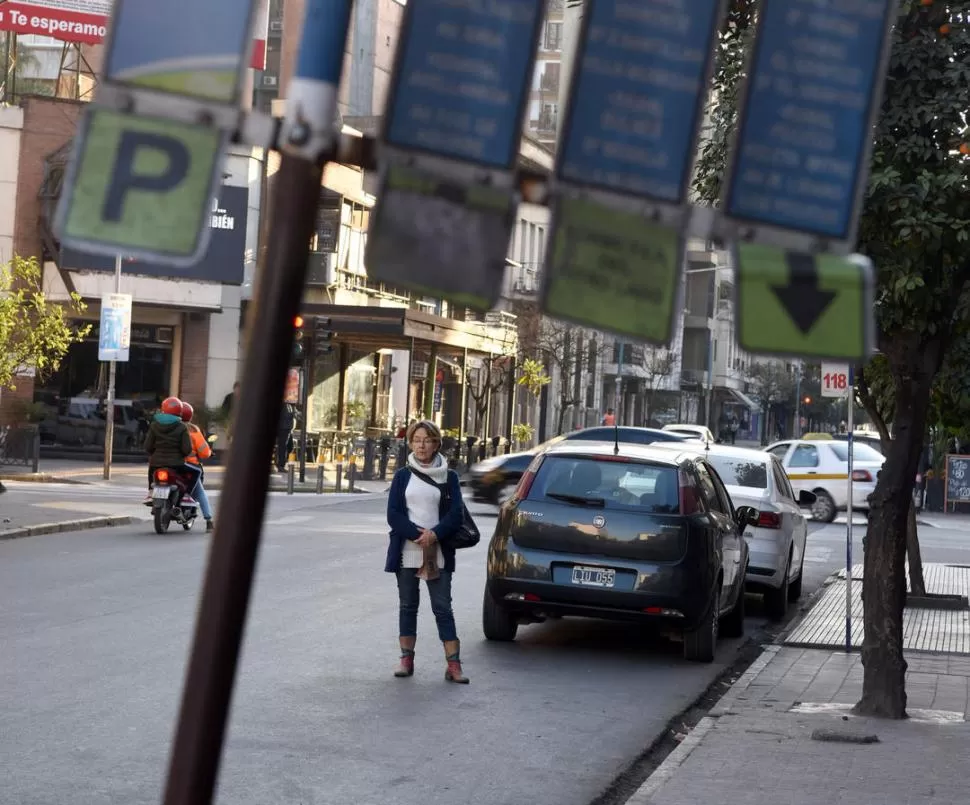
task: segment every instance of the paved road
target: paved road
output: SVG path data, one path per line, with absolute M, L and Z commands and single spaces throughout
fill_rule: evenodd
M 684 663 L 676 646 L 645 639 L 631 626 L 568 620 L 523 628 L 515 645 L 485 643 L 479 625 L 484 545 L 461 556 L 454 595 L 470 687 L 446 686 L 429 608 L 422 609 L 417 676 L 403 682 L 389 676 L 396 659 L 396 597 L 391 579 L 380 572 L 386 542 L 382 496 L 353 498 L 276 495 L 272 498 L 218 801 L 227 805 L 283 805 L 448 803 L 586 805 L 661 733 L 668 720 L 697 697 L 735 654 L 739 641 L 724 641 L 713 666 Z M 2 803 L 26 805 L 72 802 L 138 805 L 158 802 L 208 542 L 203 533 L 154 535 L 146 522 L 127 527 L 0 542 L 0 682 Z M 28 505 L 59 505 L 139 513 L 126 497 L 134 488 L 18 486 L 9 495 Z M 809 538 L 806 593 L 840 564 L 845 526 L 818 527 Z M 934 529 L 926 559 L 953 535 Z M 473 507 L 487 531 L 489 507 Z M 754 605 L 749 632 L 763 624 Z
M 484 545 L 461 556 L 454 601 L 471 687 L 446 686 L 430 610 L 421 610 L 418 673 L 412 680 L 394 680 L 389 674 L 396 661 L 396 597 L 391 578 L 380 572 L 386 543 L 382 496 L 324 506 L 323 499 L 281 496 L 272 501 L 218 801 L 238 805 L 433 803 L 586 803 L 599 794 L 732 659 L 739 642 L 724 642 L 714 666 L 686 664 L 672 644 L 648 642 L 632 627 L 568 620 L 524 628 L 515 645 L 486 644 L 479 627 Z M 59 802 L 157 804 L 180 688 L 208 539 L 201 533 L 154 536 L 147 524 L 0 543 L 0 712 L 5 713 L 0 738 L 4 785 L 0 801 L 28 805 Z M 105 505 L 109 490 L 63 490 L 65 504 Z M 49 501 L 53 488 L 32 489 L 19 495 Z

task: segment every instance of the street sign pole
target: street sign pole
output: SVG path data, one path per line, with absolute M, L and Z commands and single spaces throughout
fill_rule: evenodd
M 293 340 L 293 321 L 300 307 L 324 164 L 334 152 L 336 106 L 352 0 L 307 0 L 295 75 L 289 90 L 280 140 L 284 151 L 276 180 L 265 264 L 257 277 L 241 397 L 247 404 L 237 406 L 235 431 L 238 435 L 231 451 L 222 501 L 210 551 L 163 802 L 167 805 L 211 805 L 214 793 L 255 570 L 269 482 L 265 461 L 271 452 L 283 402 L 283 391 Z
M 116 373 L 117 361 L 111 360 L 109 367 L 109 379 L 107 392 L 105 414 L 106 418 L 105 425 L 103 480 L 110 480 L 111 474 L 114 436 L 114 416 L 116 381 Z M 115 258 L 114 277 L 114 293 L 121 294 L 121 281 L 122 257 L 119 253 Z
M 846 552 L 846 592 L 845 613 L 846 621 L 845 644 L 845 652 L 850 652 L 852 648 L 852 552 L 853 530 L 853 459 L 854 381 L 853 372 L 850 367 L 849 375 L 847 427 L 848 445 L 847 515 Z

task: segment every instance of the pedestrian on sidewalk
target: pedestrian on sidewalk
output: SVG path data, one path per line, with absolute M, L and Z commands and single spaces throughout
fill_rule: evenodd
M 401 657 L 395 676 L 403 678 L 413 676 L 421 579 L 425 580 L 446 660 L 445 680 L 466 685 L 470 680 L 463 674 L 460 656 L 460 643 L 457 633 L 451 598 L 452 575 L 455 569 L 455 549 L 449 540 L 461 527 L 463 520 L 463 504 L 458 474 L 450 469 L 440 451 L 442 439 L 440 429 L 431 421 L 421 420 L 411 424 L 405 435 L 412 451 L 406 465 L 395 472 L 389 493 L 387 515 L 390 532 L 385 571 L 396 574 L 399 594 L 399 638 Z
M 293 431 L 296 420 L 295 406 L 284 401 L 278 428 L 276 447 L 276 466 L 279 473 L 286 473 L 288 458 L 293 446 Z
M 212 451 L 208 441 L 201 428 L 192 422 L 194 415 L 194 407 L 183 401 L 181 417 L 189 432 L 193 453 L 186 458 L 187 462 L 199 468 L 200 476 L 195 488 L 197 498 L 206 526 L 206 531 L 212 531 L 214 527 L 211 504 L 204 486 L 204 468 L 201 461 L 212 457 Z

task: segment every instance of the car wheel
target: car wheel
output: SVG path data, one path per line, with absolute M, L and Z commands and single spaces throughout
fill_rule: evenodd
M 720 627 L 724 635 L 733 638 L 740 638 L 744 636 L 745 628 L 745 590 L 743 584 L 739 590 L 738 599 L 728 615 L 724 617 Z
M 717 611 L 718 592 L 720 588 L 720 581 L 706 615 L 696 629 L 684 633 L 683 649 L 684 657 L 688 661 L 708 663 L 713 661 L 716 649 L 719 619 Z
M 785 569 L 782 583 L 780 587 L 767 591 L 764 596 L 764 602 L 766 613 L 770 619 L 777 621 L 781 620 L 786 616 L 788 607 L 789 597 L 789 577 L 791 566 L 791 553 L 790 551 Z
M 486 587 L 483 602 L 483 631 L 486 639 L 493 641 L 506 642 L 514 641 L 517 633 L 518 625 L 517 619 L 508 609 L 497 602 Z
M 826 523 L 830 523 L 835 520 L 837 512 L 833 498 L 825 490 L 815 490 L 816 500 L 811 506 L 812 517 L 817 521 Z
M 801 598 L 803 583 L 804 561 L 804 555 L 803 555 L 800 566 L 798 577 L 789 584 L 788 599 L 790 603 L 796 602 Z

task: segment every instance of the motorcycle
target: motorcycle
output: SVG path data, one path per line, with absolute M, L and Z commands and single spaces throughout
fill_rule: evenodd
M 182 472 L 167 468 L 160 468 L 155 470 L 150 504 L 153 512 L 154 529 L 157 534 L 164 534 L 172 522 L 182 526 L 185 531 L 190 531 L 199 515 L 199 504 L 191 498 L 187 501 L 188 491 L 193 479 L 190 473 Z

